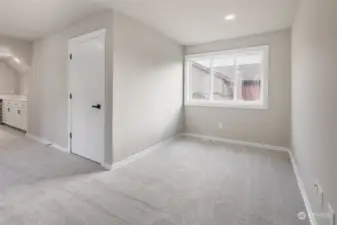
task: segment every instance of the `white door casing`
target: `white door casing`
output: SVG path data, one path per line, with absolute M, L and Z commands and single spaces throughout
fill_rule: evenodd
M 71 97 L 69 101 L 69 129 L 72 136 L 70 140 L 70 151 L 73 153 L 102 164 L 104 163 L 105 139 L 105 112 L 106 108 L 105 95 L 105 30 L 100 30 L 69 40 L 69 93 Z

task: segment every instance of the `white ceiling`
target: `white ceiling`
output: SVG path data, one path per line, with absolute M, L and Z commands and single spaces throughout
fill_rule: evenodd
M 243 36 L 288 28 L 292 25 L 297 9 L 298 0 L 0 0 L 0 34 L 31 40 L 53 30 L 58 29 L 85 16 L 103 9 L 104 8 L 113 8 L 148 25 L 184 45 L 189 45 Z M 224 16 L 229 13 L 236 13 L 237 19 L 231 23 L 224 20 Z
M 178 41 L 182 44 L 188 45 L 219 40 L 283 29 L 291 26 L 297 11 L 298 0 L 110 0 L 110 5 L 122 12 L 147 24 L 155 28 L 173 39 Z M 225 14 L 234 13 L 237 15 L 237 19 L 231 23 L 224 20 Z
M 98 11 L 103 8 L 93 0 L 0 0 L 0 35 L 4 35 L 28 40 L 32 40 L 45 34 L 51 31 L 57 30 L 90 14 Z

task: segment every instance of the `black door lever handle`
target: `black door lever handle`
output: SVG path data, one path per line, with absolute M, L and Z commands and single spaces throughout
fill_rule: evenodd
M 95 105 L 92 105 L 92 108 L 101 109 L 101 105 L 99 104 Z

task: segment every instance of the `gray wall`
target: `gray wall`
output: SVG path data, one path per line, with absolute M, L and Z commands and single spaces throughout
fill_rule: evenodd
M 21 60 L 25 62 L 29 65 L 31 64 L 32 54 L 32 47 L 33 47 L 31 42 L 25 41 L 20 40 L 8 37 L 0 36 L 0 46 L 4 46 L 10 48 L 11 51 Z
M 112 135 L 111 131 L 112 127 L 112 50 L 112 28 L 113 12 L 109 10 L 92 16 L 80 22 L 68 26 L 62 30 L 49 35 L 34 42 L 34 47 L 32 76 L 30 80 L 29 105 L 28 126 L 29 134 L 45 139 L 64 148 L 68 147 L 68 74 L 67 70 L 68 58 L 68 40 L 86 33 L 105 28 L 107 30 L 106 43 L 106 75 L 107 79 L 106 86 L 107 91 L 106 96 L 108 103 L 106 107 L 108 111 L 106 117 L 106 154 L 105 152 L 106 163 L 111 163 L 112 154 L 111 150 L 112 140 Z
M 4 61 L 1 61 L 0 59 L 0 94 L 18 94 L 20 91 L 20 75 L 10 66 Z
M 1 66 L 1 75 L 0 73 L 2 85 L 7 85 L 12 88 L 12 78 L 15 74 L 15 94 L 28 94 L 29 89 L 28 85 L 28 81 L 31 71 L 27 70 L 24 74 L 20 74 L 15 70 L 7 64 L 7 65 L 2 64 L 0 60 Z M 14 53 L 16 57 L 17 57 L 26 64 L 30 66 L 32 59 L 32 52 L 33 44 L 32 42 L 24 41 L 8 37 L 0 36 L 0 46 L 7 47 Z M 9 88 L 0 88 L 0 93 L 8 93 Z M 7 82 L 8 79 L 8 83 Z
M 115 13 L 114 20 L 114 66 L 113 129 L 114 139 L 113 143 L 114 149 L 113 157 L 115 162 L 123 159 L 146 148 L 172 136 L 173 135 L 182 131 L 182 122 L 183 116 L 182 111 L 183 81 L 182 68 L 183 54 L 182 49 L 179 45 L 140 23 L 119 13 Z
M 29 71 L 29 72 L 23 75 L 19 75 L 18 88 L 18 93 L 22 95 L 28 95 L 29 91 L 29 80 L 31 75 L 31 71 Z
M 32 74 L 30 81 L 28 128 L 29 133 L 63 147 L 68 147 L 68 80 L 67 76 L 68 40 L 74 37 L 102 28 L 107 29 L 106 64 L 107 90 L 106 97 L 108 102 L 106 120 L 106 146 L 105 163 L 110 164 L 125 158 L 182 131 L 182 79 L 182 49 L 179 45 L 141 24 L 121 14 L 109 10 L 92 16 L 78 23 L 68 26 L 62 30 L 34 42 L 34 52 Z
M 269 110 L 240 109 L 220 108 L 206 107 L 186 106 L 185 111 L 185 132 L 207 135 L 244 141 L 261 143 L 278 146 L 290 147 L 290 56 L 291 49 L 290 40 L 291 33 L 289 29 L 282 31 L 260 35 L 216 42 L 194 46 L 189 46 L 185 48 L 185 54 L 191 54 L 202 53 L 237 48 L 264 45 L 270 45 L 270 62 L 269 85 Z M 218 129 L 218 122 L 223 122 L 223 129 Z
M 337 132 L 337 107 L 336 103 L 337 95 L 336 89 L 337 79 L 337 10 L 336 1 L 332 0 L 306 0 L 301 2 L 300 8 L 298 14 L 293 30 L 292 44 L 293 48 L 292 55 L 292 125 L 292 133 L 293 149 L 305 186 L 315 212 L 320 211 L 316 200 L 313 186 L 317 179 L 321 185 L 325 194 L 325 202 L 330 202 L 336 212 L 337 210 L 337 181 L 335 173 L 337 170 L 337 140 L 336 136 Z

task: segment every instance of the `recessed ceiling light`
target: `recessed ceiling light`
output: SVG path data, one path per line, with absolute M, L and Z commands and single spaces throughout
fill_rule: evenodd
M 234 14 L 229 14 L 225 16 L 225 20 L 230 21 L 232 21 L 236 19 L 236 15 Z
M 18 58 L 14 57 L 13 59 L 16 63 L 20 63 L 21 62 Z

